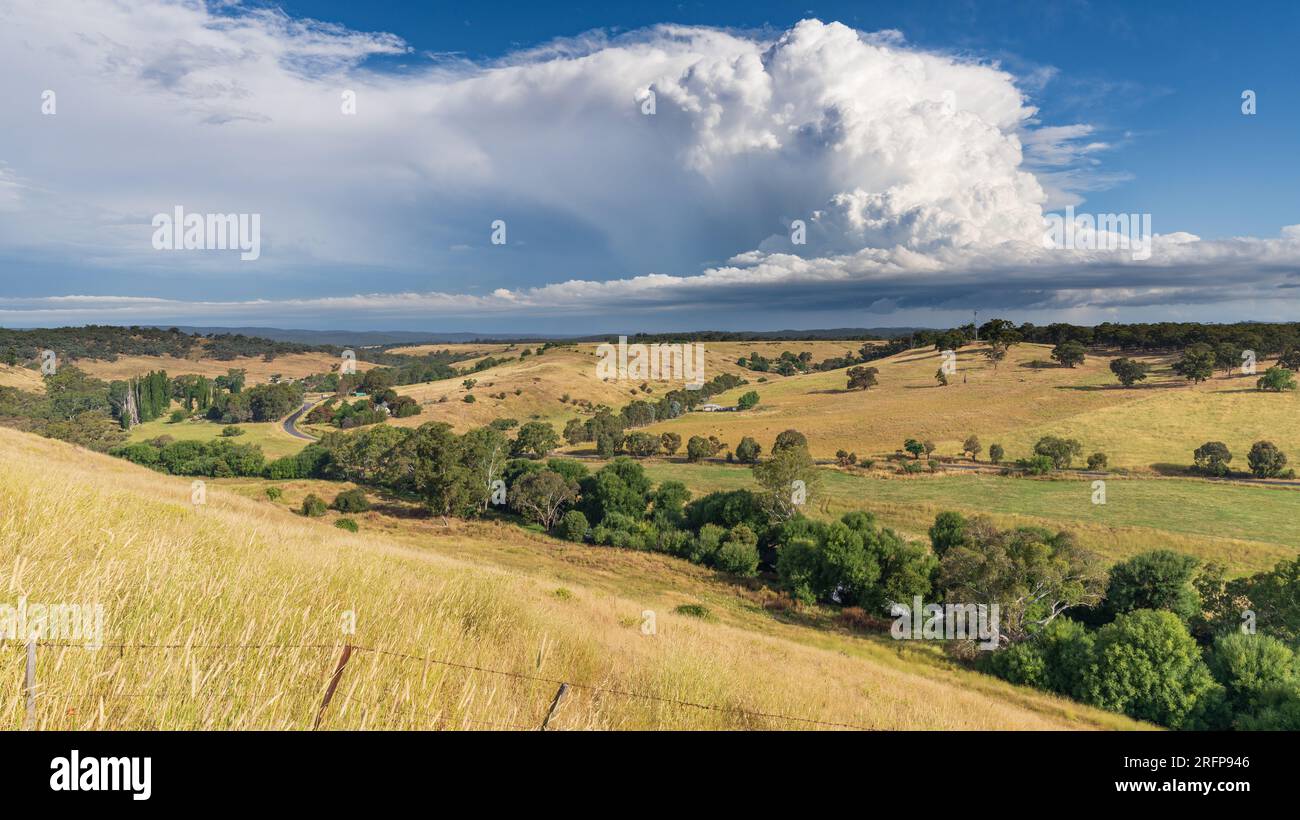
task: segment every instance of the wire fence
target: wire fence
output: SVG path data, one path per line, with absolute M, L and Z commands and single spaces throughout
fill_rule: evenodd
M 781 721 L 792 727 L 840 729 L 871 731 L 873 727 L 848 722 L 828 721 L 782 713 L 753 710 L 735 706 L 706 703 L 591 683 L 580 683 L 542 675 L 499 669 L 468 663 L 392 650 L 381 647 L 342 643 L 265 644 L 111 643 L 100 645 L 100 650 L 117 651 L 122 658 L 127 651 L 214 651 L 242 655 L 260 651 L 330 650 L 342 653 L 332 673 L 325 680 L 301 686 L 323 692 L 315 724 L 317 729 L 327 720 L 328 710 L 353 654 L 363 653 L 395 659 L 401 662 L 434 665 L 480 675 L 496 676 L 558 687 L 547 714 L 532 725 L 467 718 L 451 718 L 425 710 L 410 708 L 404 709 L 436 726 L 466 725 L 481 726 L 489 729 L 530 731 L 549 728 L 548 723 L 569 690 L 577 690 L 603 696 L 661 704 L 676 708 L 700 710 L 752 720 Z M 42 689 L 36 678 L 36 650 L 40 648 L 85 648 L 85 643 L 41 640 L 28 642 L 24 694 L 27 706 L 26 729 L 35 729 L 35 708 Z M 97 698 L 155 700 L 194 694 L 191 688 L 135 693 L 97 692 Z M 357 698 L 353 693 L 338 694 L 339 700 L 375 711 L 380 709 L 380 703 Z

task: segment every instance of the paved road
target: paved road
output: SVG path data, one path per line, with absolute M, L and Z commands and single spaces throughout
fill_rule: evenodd
M 314 406 L 314 402 L 305 401 L 300 408 L 285 419 L 283 423 L 283 428 L 285 432 L 295 437 L 309 441 L 316 441 L 317 437 L 305 433 L 297 429 L 296 422 L 300 417 Z

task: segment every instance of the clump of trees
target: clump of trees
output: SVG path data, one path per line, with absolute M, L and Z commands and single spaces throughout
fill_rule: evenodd
M 1111 360 L 1109 367 L 1112 372 L 1124 387 L 1132 387 L 1138 382 L 1146 380 L 1149 374 L 1150 368 L 1148 364 L 1125 357 L 1121 357 Z

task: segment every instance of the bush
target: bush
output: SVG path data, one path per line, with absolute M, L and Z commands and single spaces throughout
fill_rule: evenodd
M 759 403 L 759 394 L 755 391 L 748 391 L 739 398 L 737 406 L 739 410 L 744 411 L 752 408 Z
M 338 528 L 354 533 L 358 532 L 359 528 L 357 523 L 353 520 L 349 518 L 340 518 L 333 524 Z
M 1216 441 L 1210 441 L 1203 444 L 1194 451 L 1194 463 L 1197 470 L 1207 475 L 1222 477 L 1228 473 L 1228 464 L 1232 461 L 1232 456 L 1225 443 Z
M 711 619 L 711 612 L 706 606 L 699 604 L 683 604 L 676 607 L 673 611 L 678 614 L 701 619 Z
M 1044 456 L 1050 459 L 1056 469 L 1068 469 L 1071 465 L 1072 459 L 1082 454 L 1082 446 L 1077 440 L 1048 435 L 1041 438 L 1035 443 L 1034 452 L 1036 456 Z
M 1094 471 L 1103 470 L 1107 468 L 1108 460 L 1106 454 L 1099 452 L 1095 452 L 1088 457 L 1087 462 L 1088 469 Z
M 704 564 L 712 562 L 720 548 L 722 540 L 726 533 L 726 529 L 716 524 L 708 523 L 700 527 L 689 557 L 692 562 Z
M 302 514 L 309 517 L 318 517 L 322 516 L 326 513 L 327 507 L 324 501 L 314 494 L 309 494 L 304 500 L 301 509 Z
M 1000 463 L 1005 454 L 1003 446 L 998 443 L 994 443 L 989 446 L 988 452 L 989 460 L 994 464 Z
M 369 510 L 371 506 L 364 492 L 360 489 L 351 489 L 339 493 L 334 500 L 332 507 L 341 512 L 350 513 L 363 512 Z
M 1158 550 L 1141 553 L 1112 567 L 1106 594 L 1107 605 L 1114 613 L 1126 613 L 1138 610 L 1165 610 L 1173 613 L 1185 622 L 1199 614 L 1201 606 L 1200 596 L 1192 583 L 1199 562 L 1196 558 L 1168 550 Z
M 1215 679 L 1224 686 L 1226 703 L 1233 712 L 1254 712 L 1266 706 L 1280 695 L 1300 693 L 1300 671 L 1297 667 L 1295 653 L 1281 641 L 1265 634 L 1245 634 L 1237 632 L 1218 637 L 1207 657 L 1208 666 Z
M 476 402 L 476 397 L 472 394 L 466 394 L 462 399 L 464 403 L 472 404 Z
M 1282 474 L 1287 462 L 1285 454 L 1274 444 L 1268 441 L 1258 441 L 1253 444 L 1248 456 L 1248 461 L 1252 474 L 1260 478 L 1278 477 Z
M 220 435 L 224 437 L 235 437 L 244 435 L 246 431 L 234 425 L 227 425 L 222 430 Z
M 751 576 L 756 574 L 759 561 L 756 535 L 746 524 L 739 524 L 731 529 L 715 556 L 715 566 L 725 572 L 743 576 Z
M 1031 475 L 1045 475 L 1051 473 L 1055 467 L 1054 463 L 1051 457 L 1044 455 L 1036 455 L 1030 458 L 1017 460 L 1017 465 L 1024 473 Z
M 1199 649 L 1184 624 L 1170 611 L 1140 610 L 1119 616 L 1115 621 L 1098 630 L 1091 664 L 1081 689 L 1086 701 L 1094 705 L 1173 728 L 1182 728 L 1190 724 L 1194 715 L 1212 699 L 1218 687 L 1201 657 Z
M 710 442 L 705 438 L 701 436 L 692 436 L 689 440 L 687 446 L 687 459 L 692 462 L 697 462 L 712 455 L 712 448 Z
M 561 519 L 557 527 L 558 535 L 567 540 L 582 543 L 585 539 L 590 525 L 585 515 L 580 510 L 568 510 Z
M 175 409 L 170 415 L 170 423 L 178 423 L 183 421 L 188 417 L 186 411 L 179 409 Z
M 735 457 L 740 463 L 749 464 L 757 463 L 761 450 L 761 446 L 754 438 L 745 436 L 737 446 L 735 452 Z
M 268 498 L 273 501 L 279 500 L 282 495 L 282 490 L 278 487 L 273 486 L 266 488 L 265 492 Z

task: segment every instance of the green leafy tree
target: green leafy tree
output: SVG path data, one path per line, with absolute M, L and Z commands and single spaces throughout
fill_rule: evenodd
M 741 576 L 752 576 L 756 573 L 759 562 L 759 555 L 757 547 L 757 536 L 749 527 L 742 523 L 732 528 L 722 542 L 714 558 L 715 566 L 722 571 Z
M 539 524 L 548 531 L 553 528 L 567 505 L 577 498 L 577 485 L 565 479 L 562 475 L 548 469 L 527 474 L 516 481 L 509 491 L 509 505 L 528 520 Z
M 998 442 L 990 445 L 988 453 L 990 462 L 994 464 L 997 464 L 1001 462 L 1005 455 L 1004 448 Z
M 1150 369 L 1147 364 L 1125 357 L 1111 359 L 1109 368 L 1123 386 L 1131 387 L 1138 382 L 1146 380 Z
M 1185 349 L 1180 359 L 1173 366 L 1174 371 L 1195 384 L 1207 380 L 1212 377 L 1216 360 L 1214 350 L 1207 344 L 1194 344 Z
M 1294 374 L 1291 370 L 1279 366 L 1269 367 L 1257 381 L 1257 389 L 1261 391 L 1278 392 L 1295 390 L 1297 386 Z
M 866 390 L 878 384 L 878 368 L 870 367 L 855 366 L 848 369 L 847 374 L 847 390 Z
M 523 425 L 519 430 L 512 446 L 512 455 L 536 459 L 544 458 L 560 445 L 560 439 L 553 426 L 547 422 L 533 421 Z
M 1187 623 L 1201 612 L 1201 599 L 1194 582 L 1199 561 L 1194 557 L 1167 550 L 1156 550 L 1141 553 L 1114 565 L 1111 569 L 1106 594 L 1106 604 L 1115 613 L 1126 613 L 1141 609 L 1164 610 L 1172 612 Z
M 327 511 L 327 507 L 324 501 L 314 494 L 308 494 L 304 500 L 301 507 L 301 512 L 304 516 L 313 517 L 319 517 L 324 515 Z
M 755 391 L 748 391 L 739 398 L 737 406 L 740 411 L 748 410 L 758 405 L 760 399 L 759 394 Z
M 903 449 L 914 456 L 918 460 L 925 451 L 924 444 L 918 440 L 909 438 L 904 442 Z
M 755 479 L 763 489 L 762 504 L 772 520 L 783 521 L 793 517 L 799 505 L 799 496 L 811 495 L 818 482 L 818 475 L 815 463 L 805 446 L 787 446 L 779 449 L 774 445 L 772 455 L 765 461 L 753 465 L 752 469 Z M 802 493 L 796 492 L 796 481 L 802 482 Z
M 1108 464 L 1108 458 L 1104 452 L 1095 452 L 1087 458 L 1087 468 L 1091 471 L 1098 471 L 1105 470 Z
M 1283 642 L 1269 635 L 1235 632 L 1219 636 L 1207 656 L 1207 664 L 1214 678 L 1224 686 L 1227 705 L 1233 713 L 1252 713 L 1267 707 L 1281 698 L 1300 696 L 1300 665 L 1294 651 Z
M 952 548 L 964 544 L 966 540 L 966 533 L 967 521 L 961 513 L 950 511 L 945 511 L 938 514 L 928 532 L 929 537 L 934 553 L 941 558 Z
M 741 463 L 746 464 L 752 464 L 758 461 L 761 451 L 761 446 L 754 438 L 745 436 L 737 446 L 735 452 L 736 459 Z
M 1052 350 L 1050 355 L 1052 359 L 1065 367 L 1073 368 L 1084 362 L 1086 355 L 1086 348 L 1080 343 L 1076 341 L 1066 341 L 1058 344 Z
M 1203 444 L 1194 451 L 1194 463 L 1197 470 L 1205 474 L 1222 477 L 1228 473 L 1228 465 L 1233 458 L 1226 444 L 1216 441 L 1210 441 Z
M 350 513 L 363 512 L 369 510 L 371 506 L 364 491 L 360 489 L 350 489 L 337 494 L 332 504 L 333 508 L 341 512 Z
M 683 440 L 679 434 L 671 432 L 666 432 L 661 435 L 660 440 L 661 446 L 664 452 L 672 457 L 680 448 Z
M 793 429 L 788 429 L 777 435 L 772 448 L 774 454 L 779 451 L 789 449 L 808 449 L 808 439 L 800 432 Z
M 1257 441 L 1252 446 L 1248 454 L 1248 461 L 1252 474 L 1259 478 L 1270 478 L 1279 476 L 1283 473 L 1287 460 L 1286 456 L 1276 445 L 1269 441 Z
M 558 532 L 561 538 L 580 543 L 584 541 L 590 527 L 584 514 L 580 510 L 572 509 L 565 512 L 559 523 Z
M 980 452 L 982 451 L 982 446 L 979 439 L 976 435 L 970 435 L 965 441 L 963 445 L 963 453 L 968 454 L 972 461 L 976 461 Z
M 1096 633 L 1093 658 L 1081 688 L 1086 701 L 1098 706 L 1173 728 L 1185 727 L 1218 687 L 1201 657 L 1199 648 L 1182 621 L 1170 611 L 1139 610 L 1119 616 Z
M 712 455 L 712 449 L 708 439 L 701 436 L 692 436 L 687 443 L 687 457 L 690 462 L 698 462 Z
M 1044 456 L 1050 459 L 1056 469 L 1065 469 L 1069 468 L 1074 458 L 1081 456 L 1082 452 L 1082 446 L 1077 440 L 1048 435 L 1041 438 L 1035 443 L 1034 450 L 1035 455 Z

